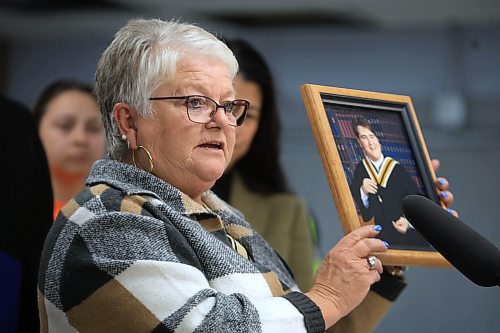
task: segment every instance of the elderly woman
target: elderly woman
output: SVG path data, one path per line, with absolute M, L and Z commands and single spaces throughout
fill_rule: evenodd
M 235 139 L 235 129 L 244 121 L 249 102 L 236 99 L 232 81 L 239 67 L 230 50 L 213 35 L 193 25 L 155 20 L 133 20 L 120 30 L 101 58 L 96 71 L 96 92 L 106 130 L 109 158 L 95 162 L 85 189 L 63 207 L 47 239 L 41 263 L 39 304 L 43 331 L 129 332 L 321 332 L 331 327 L 348 332 L 370 331 L 391 303 L 370 290 L 370 286 L 379 280 L 383 265 L 371 253 L 386 250 L 386 243 L 375 238 L 380 227 L 366 226 L 348 234 L 332 248 L 319 268 L 310 291 L 300 292 L 287 266 L 264 239 L 254 231 L 241 214 L 209 191 L 231 160 Z M 398 291 L 398 283 L 385 283 L 384 288 Z

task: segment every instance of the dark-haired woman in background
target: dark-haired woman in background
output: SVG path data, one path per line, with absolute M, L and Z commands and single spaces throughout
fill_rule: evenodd
M 242 40 L 230 40 L 225 42 L 233 52 L 239 64 L 239 72 L 235 80 L 235 87 L 237 98 L 248 100 L 250 105 L 245 121 L 236 131 L 236 142 L 232 159 L 223 177 L 218 180 L 212 190 L 222 198 L 241 211 L 254 228 L 259 232 L 288 263 L 300 288 L 307 291 L 312 286 L 314 250 L 313 239 L 315 229 L 309 227 L 309 223 L 313 223 L 302 200 L 290 191 L 282 168 L 279 161 L 280 155 L 279 139 L 280 133 L 280 122 L 276 105 L 273 81 L 269 68 L 262 56 L 248 43 Z
M 92 164 L 103 156 L 105 149 L 105 142 L 104 131 L 98 106 L 91 87 L 85 84 L 75 81 L 60 80 L 51 84 L 43 91 L 36 102 L 33 110 L 38 129 L 48 160 L 54 199 L 54 219 L 64 204 L 71 198 L 81 191 Z

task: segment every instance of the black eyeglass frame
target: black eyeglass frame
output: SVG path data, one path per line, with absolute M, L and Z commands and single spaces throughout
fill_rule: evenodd
M 226 114 L 231 113 L 234 106 L 242 106 L 234 104 L 238 102 L 243 102 L 244 108 L 242 115 L 237 119 L 235 125 L 230 124 L 230 126 L 238 127 L 244 122 L 250 103 L 248 100 L 238 99 L 228 102 L 221 105 L 211 98 L 206 96 L 200 95 L 186 95 L 186 96 L 150 97 L 149 100 L 180 100 L 184 99 L 186 107 L 186 112 L 190 121 L 201 124 L 206 124 L 212 121 L 215 116 L 218 109 L 222 108 Z M 192 120 L 189 113 L 189 109 L 188 102 L 191 97 L 199 97 L 207 99 L 211 101 L 216 105 L 216 109 L 212 111 L 210 115 L 210 119 L 206 122 L 201 122 Z M 228 111 L 228 106 L 230 108 Z

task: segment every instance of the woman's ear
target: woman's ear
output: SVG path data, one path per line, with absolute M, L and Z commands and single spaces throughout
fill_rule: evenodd
M 138 113 L 129 105 L 127 103 L 119 102 L 113 108 L 113 116 L 119 128 L 120 133 L 125 141 L 126 139 L 129 149 L 134 150 L 138 148 L 137 139 L 137 130 L 135 126 L 135 119 Z

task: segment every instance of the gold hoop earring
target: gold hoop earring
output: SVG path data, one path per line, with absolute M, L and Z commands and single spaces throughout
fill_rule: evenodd
M 139 144 L 137 151 L 139 149 L 143 149 L 145 152 L 147 154 L 150 166 L 150 170 L 147 172 L 151 173 L 153 171 L 154 167 L 153 161 L 152 157 L 150 153 L 144 146 L 140 145 Z M 132 158 L 134 166 L 137 167 L 137 165 L 135 159 L 135 152 L 136 150 L 132 150 Z

